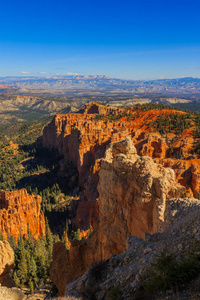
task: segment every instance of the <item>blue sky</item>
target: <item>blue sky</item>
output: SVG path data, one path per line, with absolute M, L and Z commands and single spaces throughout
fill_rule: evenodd
M 183 77 L 187 76 L 200 77 L 200 0 L 194 0 L 136 0 L 129 1 L 93 0 L 72 1 L 64 0 L 36 0 L 32 1 L 18 0 L 8 0 L 1 3 L 0 12 L 0 76 L 27 75 L 51 76 L 55 74 L 103 74 L 112 77 L 131 79 L 147 79 Z

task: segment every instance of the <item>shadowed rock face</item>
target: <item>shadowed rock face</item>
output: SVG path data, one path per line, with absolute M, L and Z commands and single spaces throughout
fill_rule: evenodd
M 89 103 L 77 113 L 65 115 L 56 115 L 43 132 L 43 146 L 50 148 L 57 148 L 64 158 L 61 163 L 60 174 L 67 177 L 66 183 L 74 176 L 69 175 L 73 167 L 78 175 L 81 199 L 78 209 L 76 219 L 78 227 L 82 229 L 88 229 L 91 223 L 92 227 L 99 217 L 99 212 L 97 200 L 99 194 L 97 187 L 99 180 L 100 159 L 104 157 L 107 145 L 113 142 L 123 140 L 129 135 L 136 148 L 139 155 L 152 157 L 158 164 L 174 169 L 175 173 L 175 181 L 186 187 L 188 197 L 197 197 L 200 190 L 200 158 L 191 158 L 190 153 L 194 146 L 194 139 L 192 136 L 192 128 L 184 130 L 179 136 L 171 133 L 166 137 L 162 136 L 151 127 L 150 123 L 160 116 L 165 116 L 165 114 L 173 114 L 174 110 L 161 110 L 139 111 L 134 109 L 134 107 L 126 108 L 107 107 L 96 103 Z M 181 152 L 184 159 L 180 160 L 175 158 Z M 175 149 L 175 153 L 172 159 L 171 148 Z M 184 112 L 175 112 L 179 114 L 184 114 Z
M 41 197 L 39 196 L 29 195 L 25 189 L 21 189 L 23 190 L 18 190 L 10 192 L 6 191 L 0 191 L 0 230 L 6 240 L 8 235 L 13 236 L 17 239 L 19 238 L 20 234 L 27 236 L 28 234 L 28 230 L 30 231 L 35 239 L 45 234 L 45 221 L 43 213 L 40 210 Z
M 64 294 L 66 282 L 70 282 L 80 277 L 93 262 L 109 258 L 112 253 L 116 254 L 122 252 L 126 245 L 126 240 L 131 234 L 137 237 L 144 238 L 144 232 L 152 233 L 157 232 L 162 230 L 165 219 L 165 211 L 167 199 L 174 197 L 179 197 L 185 195 L 185 188 L 179 184 L 175 182 L 175 175 L 173 170 L 157 164 L 149 157 L 145 156 L 139 157 L 133 143 L 129 137 L 122 141 L 113 143 L 108 146 L 105 154 L 105 158 L 100 161 L 99 182 L 98 186 L 99 196 L 98 200 L 99 212 L 99 220 L 95 227 L 91 237 L 89 239 L 72 243 L 71 247 L 69 251 L 65 250 L 60 244 L 54 246 L 54 259 L 51 268 L 51 278 L 58 287 L 60 295 Z M 62 251 L 58 251 L 58 247 L 62 247 Z
M 0 284 L 7 287 L 11 287 L 15 286 L 15 284 L 12 278 L 10 277 L 9 272 L 14 266 L 14 252 L 7 241 L 0 241 Z

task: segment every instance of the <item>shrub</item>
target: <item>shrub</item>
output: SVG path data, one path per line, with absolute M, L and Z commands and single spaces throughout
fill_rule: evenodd
M 194 250 L 190 252 L 187 258 L 177 261 L 173 254 L 167 253 L 167 251 L 165 248 L 157 257 L 156 262 L 152 264 L 153 271 L 150 278 L 143 282 L 143 287 L 149 292 L 157 291 L 162 290 L 166 290 L 171 288 L 180 286 L 180 285 L 188 282 L 195 278 L 198 274 L 200 270 L 200 263 L 197 255 Z
M 122 296 L 122 291 L 119 286 L 114 286 L 114 288 L 113 286 L 107 294 L 109 300 L 120 300 Z

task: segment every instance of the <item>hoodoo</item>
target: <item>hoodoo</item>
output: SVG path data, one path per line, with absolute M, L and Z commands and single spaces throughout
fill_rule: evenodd
M 40 209 L 41 197 L 39 196 L 29 195 L 25 188 L 20 190 L 12 191 L 13 192 L 5 191 L 0 191 L 0 230 L 4 238 L 6 239 L 10 236 L 14 236 L 17 240 L 21 234 L 23 236 L 28 236 L 28 231 L 30 231 L 35 239 L 45 234 L 45 221 L 43 213 Z

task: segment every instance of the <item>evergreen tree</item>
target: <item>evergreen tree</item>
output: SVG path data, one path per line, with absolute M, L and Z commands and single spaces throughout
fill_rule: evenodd
M 26 252 L 25 248 L 22 248 L 21 252 L 21 256 L 18 264 L 18 269 L 17 274 L 21 284 L 25 284 L 27 282 L 28 276 L 28 267 L 27 263 Z

